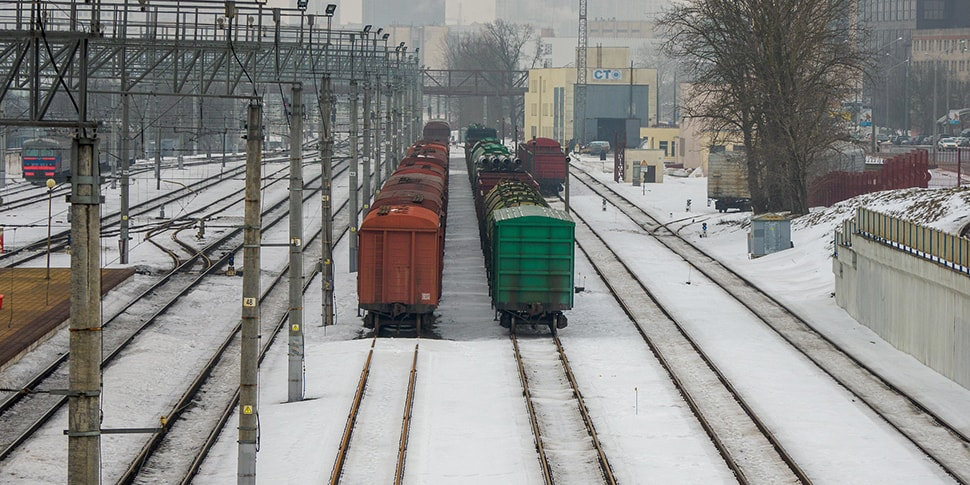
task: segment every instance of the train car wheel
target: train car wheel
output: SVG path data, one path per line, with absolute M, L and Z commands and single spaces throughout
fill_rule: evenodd
M 501 314 L 500 321 L 500 325 L 505 328 L 510 328 L 511 322 L 509 315 L 505 314 Z

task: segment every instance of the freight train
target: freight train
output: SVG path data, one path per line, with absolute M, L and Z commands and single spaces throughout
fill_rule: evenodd
M 514 333 L 519 325 L 548 326 L 553 334 L 567 325 L 567 318 L 562 312 L 573 308 L 573 290 L 575 223 L 567 213 L 550 207 L 542 195 L 534 178 L 523 168 L 520 160 L 512 157 L 509 149 L 494 139 L 484 138 L 465 149 L 479 221 L 491 300 L 500 324 Z
M 363 219 L 358 232 L 358 290 L 359 308 L 365 311 L 364 324 L 379 334 L 382 328 L 413 328 L 418 334 L 433 322 L 442 289 L 442 274 L 447 207 L 449 149 L 447 139 L 440 141 L 436 136 L 429 140 L 419 140 L 411 146 L 395 171 L 385 182 Z M 440 131 L 441 126 L 431 127 L 431 132 Z
M 480 124 L 471 124 L 465 129 L 464 144 L 466 152 L 478 142 L 483 139 L 497 139 L 497 130 Z
M 522 162 L 525 170 L 530 173 L 539 185 L 541 193 L 545 196 L 556 196 L 563 188 L 567 171 L 567 159 L 561 145 L 558 141 L 548 138 L 532 138 L 534 139 L 519 143 L 517 149 L 517 156 Z

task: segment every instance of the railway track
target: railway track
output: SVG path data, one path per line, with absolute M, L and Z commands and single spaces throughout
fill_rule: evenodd
M 64 400 L 49 394 L 29 392 L 34 389 L 66 387 L 63 374 L 67 371 L 65 363 L 67 354 L 48 366 L 24 386 L 24 392 L 8 396 L 0 406 L 0 420 L 13 416 L 23 424 L 17 425 L 4 424 L 2 428 L 8 437 L 16 433 L 18 429 L 22 431 L 17 438 L 0 440 L 4 445 L 1 449 L 0 458 L 6 457 L 21 443 L 36 430 L 63 404 Z M 175 301 L 211 271 L 203 271 L 197 277 L 193 278 L 180 274 L 196 262 L 202 260 L 204 265 L 211 270 L 224 262 L 227 255 L 232 253 L 242 241 L 237 241 L 233 247 L 225 248 L 227 239 L 241 235 L 241 231 L 231 231 L 230 234 L 219 238 L 187 259 L 167 276 L 137 297 L 123 309 L 117 313 L 116 317 L 124 314 L 126 310 L 138 320 L 144 315 L 154 315 L 149 321 L 164 313 Z M 137 329 L 127 331 L 130 337 L 105 359 L 105 364 L 111 361 L 127 343 L 151 323 L 147 322 Z M 269 210 L 275 211 L 277 221 L 284 219 L 288 208 L 287 200 L 285 198 Z M 168 297 L 169 303 L 165 304 L 154 303 L 155 308 L 161 305 L 161 309 L 144 308 L 145 303 L 153 298 L 157 300 L 163 297 L 162 293 L 177 293 L 178 295 Z M 180 290 L 161 290 L 170 279 L 190 280 L 190 283 L 174 283 Z M 31 424 L 27 425 L 30 416 L 40 416 Z M 304 201 L 310 200 L 314 192 L 308 191 Z M 36 400 L 38 396 L 46 397 L 46 403 Z M 115 343 L 107 341 L 106 345 L 109 349 Z M 167 417 L 168 423 L 175 423 L 175 419 Z M 225 210 L 232 203 L 218 209 Z M 286 308 L 285 300 L 279 307 Z M 212 258 L 207 254 L 220 255 Z M 343 228 L 347 225 L 344 216 Z M 142 308 L 134 307 L 142 304 Z M 21 409 L 29 410 L 24 413 Z
M 59 198 L 70 194 L 71 186 L 68 182 L 59 184 L 48 194 L 47 188 L 42 185 L 35 185 L 27 183 L 25 187 L 18 187 L 11 191 L 5 191 L 3 204 L 0 208 L 0 213 L 14 210 L 45 201 L 50 196 Z M 129 171 L 131 176 L 146 172 L 155 171 L 153 167 L 135 168 Z M 201 161 L 197 162 L 185 162 L 183 166 L 196 166 L 216 163 L 209 161 Z M 108 175 L 102 174 L 102 186 L 111 182 Z M 178 165 L 174 163 L 165 163 L 162 168 L 172 168 Z M 232 161 L 237 162 L 245 159 L 245 157 L 233 156 Z M 26 196 L 19 196 L 26 193 Z
M 130 461 L 119 483 L 156 482 L 159 471 L 164 471 L 166 483 L 189 484 L 198 472 L 208 452 L 216 443 L 220 434 L 236 410 L 239 395 L 238 386 L 239 325 L 236 325 L 213 353 L 180 398 L 169 411 L 164 433 L 155 435 L 143 445 L 138 455 Z M 259 353 L 259 361 L 263 360 L 282 331 L 289 316 L 288 285 L 283 284 L 288 276 L 288 263 L 276 275 L 260 297 L 260 331 L 263 343 Z M 348 202 L 345 198 L 334 210 L 334 245 L 347 235 L 349 226 Z M 322 250 L 319 227 L 306 241 L 305 258 L 314 260 Z M 317 267 L 305 275 L 304 293 L 319 274 Z M 345 162 L 343 168 L 335 171 L 334 176 L 346 173 L 347 167 Z M 190 407 L 192 412 L 183 412 Z M 312 199 L 312 193 L 305 201 Z
M 815 330 L 804 320 L 790 309 L 679 236 L 674 231 L 610 188 L 577 168 L 572 173 L 573 177 L 608 202 L 673 253 L 687 261 L 693 271 L 697 271 L 715 283 L 744 306 L 769 328 L 836 382 L 853 394 L 854 398 L 865 405 L 948 474 L 963 483 L 970 483 L 970 441 L 966 435 L 921 404 L 917 398 L 907 394 Z
M 375 335 L 364 363 L 334 461 L 329 482 L 332 485 L 343 483 L 390 483 L 399 484 L 403 482 L 417 371 L 419 344 L 415 344 L 412 355 L 391 346 L 392 340 L 384 340 L 383 348 L 374 355 L 379 337 Z M 373 448 L 396 452 L 395 470 L 376 470 L 369 466 L 375 459 Z M 399 436 L 386 431 L 394 427 L 397 416 L 401 416 Z M 401 378 L 410 363 L 407 379 Z M 380 361 L 376 368 L 372 369 L 374 360 Z M 374 384 L 367 390 L 373 376 Z M 361 444 L 356 448 L 352 445 L 356 442 Z
M 577 245 L 594 265 L 616 300 L 635 326 L 717 449 L 740 483 L 812 483 L 782 445 L 718 368 L 663 305 L 656 300 L 636 275 L 579 214 L 573 212 L 573 217 L 577 219 L 576 234 Z
M 602 483 L 615 485 L 617 481 L 600 442 L 558 336 L 521 339 L 515 334 L 510 334 L 515 358 L 543 475 L 543 484 L 583 484 Z
M 166 483 L 190 483 L 223 429 L 235 411 L 238 400 L 239 335 L 241 327 L 237 324 L 225 337 L 178 400 L 165 415 L 167 419 L 164 432 L 154 435 L 144 444 L 136 457 L 132 458 L 118 483 L 137 483 L 151 480 L 163 469 Z M 260 297 L 260 334 L 265 337 L 258 356 L 261 362 L 285 326 L 288 315 L 288 267 L 275 275 Z M 318 229 L 307 241 L 308 247 L 319 243 L 320 233 Z M 304 293 L 318 272 L 314 270 L 306 275 Z M 184 412 L 191 407 L 192 412 Z
M 166 205 L 171 204 L 182 199 L 193 197 L 199 192 L 245 172 L 245 166 L 240 166 L 228 170 L 224 173 L 203 179 L 198 182 L 181 188 L 154 199 L 130 206 L 129 211 L 129 217 L 133 218 L 151 213 Z M 47 255 L 47 240 L 36 241 L 0 254 L 0 263 L 7 267 L 11 267 Z M 107 229 L 120 223 L 120 212 L 115 212 L 101 217 L 102 230 L 101 237 L 117 236 L 117 232 Z M 68 246 L 67 240 L 70 234 L 70 229 L 51 234 L 51 251 L 60 251 Z M 133 232 L 137 232 L 137 228 L 132 228 Z
M 242 228 L 237 228 L 212 241 L 193 256 L 183 261 L 170 272 L 127 303 L 103 323 L 104 355 L 102 367 L 109 365 L 141 334 L 156 324 L 186 295 L 209 277 L 226 258 L 240 248 L 242 243 Z M 69 353 L 64 352 L 29 379 L 22 387 L 22 392 L 10 393 L 0 402 L 0 461 L 12 453 L 59 410 L 68 399 L 61 393 L 40 390 L 66 389 Z M 284 199 L 266 209 L 264 216 L 274 220 L 268 223 L 267 228 L 285 219 L 288 209 L 288 200 Z M 195 275 L 190 275 L 182 271 L 201 259 L 211 260 L 214 256 L 216 263 L 208 265 L 207 269 Z

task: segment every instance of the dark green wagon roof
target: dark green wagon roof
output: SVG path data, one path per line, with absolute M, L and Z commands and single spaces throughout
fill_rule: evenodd
M 547 207 L 532 205 L 521 205 L 523 206 L 510 207 L 496 210 L 492 212 L 491 217 L 496 223 L 509 220 L 532 217 L 540 217 L 569 222 L 574 225 L 572 218 L 564 211 Z

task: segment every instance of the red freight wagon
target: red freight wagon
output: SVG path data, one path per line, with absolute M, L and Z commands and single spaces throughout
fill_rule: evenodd
M 434 165 L 441 168 L 443 174 L 447 175 L 448 162 L 447 158 L 440 159 L 435 157 L 425 156 L 406 156 L 400 163 L 397 168 L 399 170 L 406 167 L 415 166 Z
M 394 176 L 386 183 L 372 205 L 374 207 L 384 204 L 384 200 L 393 197 L 407 197 L 407 200 L 420 204 L 425 203 L 433 203 L 443 206 L 446 199 L 446 184 L 440 179 L 431 174 L 409 173 L 402 177 Z
M 447 159 L 450 149 L 449 145 L 435 141 L 421 140 L 407 149 L 407 156 L 426 155 L 430 154 L 432 156 L 439 158 L 443 157 Z
M 450 125 L 446 121 L 440 120 L 432 120 L 425 124 L 422 134 L 423 140 L 432 140 L 441 142 L 447 145 L 450 141 L 451 135 Z
M 447 180 L 447 175 L 446 168 L 440 165 L 433 163 L 410 163 L 408 164 L 402 163 L 394 173 L 394 175 L 419 174 L 432 175 L 439 177 L 443 180 Z
M 539 185 L 540 191 L 543 195 L 557 195 L 565 181 L 567 164 L 565 155 L 560 144 L 555 140 L 547 138 L 536 138 L 518 144 L 517 157 L 521 160 L 526 171 L 530 173 Z

